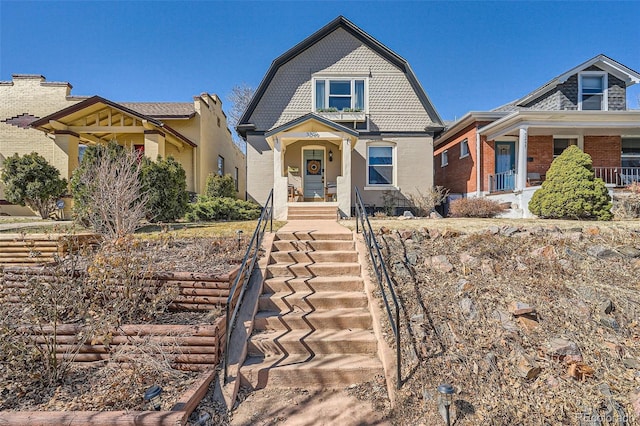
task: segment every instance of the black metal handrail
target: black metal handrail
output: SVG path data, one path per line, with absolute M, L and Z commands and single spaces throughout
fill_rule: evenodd
M 358 188 L 355 186 L 356 204 L 355 202 L 356 222 L 356 233 L 360 232 L 360 227 L 368 249 L 370 257 L 386 309 L 391 327 L 395 337 L 396 347 L 397 379 L 397 389 L 400 389 L 402 384 L 401 363 L 401 352 L 400 319 L 400 306 L 392 283 L 389 277 L 385 263 L 381 253 L 380 248 L 372 228 Z M 389 298 L 393 304 L 393 308 L 390 304 Z
M 224 357 L 224 379 L 226 384 L 228 376 L 229 346 L 232 332 L 235 326 L 238 311 L 241 305 L 256 261 L 266 228 L 268 222 L 271 233 L 273 229 L 273 188 L 269 194 L 263 208 L 259 219 L 241 264 L 241 266 L 230 290 L 226 305 L 226 321 Z M 233 303 L 239 291 L 236 303 Z M 230 309 L 234 309 L 233 310 L 230 316 Z

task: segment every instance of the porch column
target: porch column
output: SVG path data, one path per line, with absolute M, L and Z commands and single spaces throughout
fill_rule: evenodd
M 152 161 L 156 161 L 157 157 L 165 158 L 165 134 L 157 130 L 144 130 L 144 142 L 145 140 L 144 150 L 145 156 L 152 160 Z
M 351 216 L 351 193 L 352 189 L 351 168 L 351 144 L 349 138 L 342 138 L 341 155 L 342 176 L 337 177 L 337 195 L 338 207 L 342 215 L 349 217 Z
M 71 131 L 65 130 L 57 130 L 55 133 L 53 156 L 53 165 L 60 170 L 61 177 L 69 180 L 73 171 L 78 167 L 79 141 L 79 135 Z
M 519 132 L 518 151 L 517 168 L 517 172 L 516 191 L 521 191 L 526 188 L 527 176 L 527 145 L 528 137 L 527 133 L 528 131 L 527 127 L 520 127 Z
M 285 220 L 287 217 L 287 177 L 283 175 L 283 164 L 282 143 L 279 137 L 274 137 L 273 160 L 273 196 L 274 218 L 280 220 Z

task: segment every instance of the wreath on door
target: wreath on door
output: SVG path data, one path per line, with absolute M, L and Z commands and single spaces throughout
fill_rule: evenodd
M 307 160 L 307 175 L 318 175 L 321 173 L 320 168 L 320 161 L 318 160 Z

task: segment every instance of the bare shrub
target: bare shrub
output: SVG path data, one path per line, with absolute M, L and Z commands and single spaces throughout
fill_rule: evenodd
M 110 155 L 106 148 L 104 153 L 95 156 L 92 162 L 78 169 L 73 177 L 74 187 L 82 192 L 83 218 L 94 230 L 102 235 L 108 240 L 114 240 L 131 233 L 138 229 L 148 214 L 147 203 L 148 196 L 142 189 L 142 184 L 138 178 L 142 165 L 137 152 L 125 149 L 115 150 Z
M 640 185 L 637 181 L 625 188 L 627 192 L 616 196 L 615 195 L 613 211 L 615 217 L 619 219 L 631 219 L 640 217 Z
M 416 188 L 415 193 L 408 194 L 408 198 L 411 204 L 416 210 L 416 215 L 424 217 L 429 216 L 430 213 L 434 211 L 436 206 L 441 205 L 446 199 L 449 193 L 449 190 L 441 186 L 435 186 L 423 192 Z
M 506 210 L 501 204 L 496 201 L 485 198 L 460 198 L 451 202 L 450 207 L 450 215 L 454 217 L 492 218 Z

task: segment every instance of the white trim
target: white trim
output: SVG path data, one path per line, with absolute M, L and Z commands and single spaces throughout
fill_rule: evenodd
M 601 76 L 602 78 L 603 91 L 602 94 L 602 109 L 594 111 L 608 111 L 608 73 L 603 71 L 583 71 L 578 73 L 578 110 L 583 112 L 582 104 L 583 100 L 582 85 L 582 76 Z
M 397 143 L 390 141 L 371 141 L 366 144 L 366 155 L 365 162 L 366 172 L 365 189 L 368 187 L 372 189 L 387 189 L 396 188 L 397 178 Z M 392 150 L 392 180 L 391 185 L 387 184 L 371 184 L 369 180 L 369 147 L 390 147 Z
M 355 94 L 355 80 L 364 80 L 364 106 L 362 110 L 365 114 L 368 114 L 369 108 L 369 79 L 368 74 L 361 75 L 357 73 L 341 73 L 339 74 L 323 73 L 321 74 L 313 75 L 311 81 L 312 88 L 311 107 L 311 112 L 318 113 L 316 106 L 316 82 L 319 80 L 325 80 L 325 91 L 324 108 L 328 108 L 330 87 L 330 80 L 342 80 L 351 82 L 351 108 L 354 108 Z
M 400 189 L 396 186 L 392 185 L 387 185 L 373 186 L 369 185 L 364 187 L 365 192 L 366 191 L 377 190 L 383 191 L 388 190 L 398 190 Z

